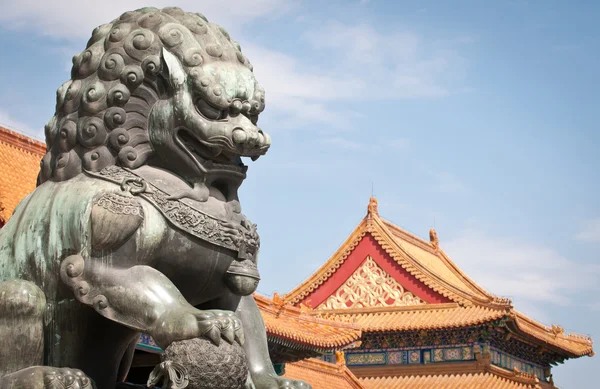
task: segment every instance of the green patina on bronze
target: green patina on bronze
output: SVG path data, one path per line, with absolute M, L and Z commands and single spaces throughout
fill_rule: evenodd
M 197 338 L 209 339 L 216 355 L 226 350 L 221 344 L 242 344 L 249 377 L 243 386 L 259 388 L 310 388 L 306 383 L 279 378 L 269 359 L 265 327 L 252 295 L 258 284 L 257 256 L 260 243 L 255 227 L 242 212 L 237 190 L 247 176 L 241 157 L 258 158 L 269 150 L 270 137 L 257 127 L 258 117 L 265 107 L 264 91 L 255 78 L 250 63 L 226 31 L 200 14 L 187 13 L 171 6 L 163 9 L 147 8 L 125 13 L 111 23 L 96 28 L 84 51 L 74 57 L 71 78 L 57 90 L 56 113 L 46 126 L 47 153 L 42 160 L 37 189 L 22 201 L 7 224 L 0 231 L 0 332 L 3 353 L 13 353 L 14 361 L 9 364 L 0 358 L 0 386 L 23 385 L 31 388 L 70 387 L 76 380 L 81 388 L 90 386 L 89 377 L 98 389 L 110 389 L 126 377 L 140 332 L 149 334 L 163 350 L 178 341 L 178 350 L 187 350 Z M 194 369 L 189 377 L 202 377 L 208 365 L 193 363 L 183 369 Z M 222 372 L 245 371 L 232 368 Z

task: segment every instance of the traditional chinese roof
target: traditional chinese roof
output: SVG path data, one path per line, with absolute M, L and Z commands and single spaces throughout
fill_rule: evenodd
M 429 242 L 381 218 L 378 212 L 376 199 L 371 198 L 367 214 L 348 238 L 329 260 L 307 279 L 282 298 L 294 305 L 306 305 L 316 308 L 312 313 L 321 317 L 352 322 L 359 325 L 364 332 L 407 331 L 426 329 L 442 329 L 477 325 L 502 319 L 506 320 L 508 328 L 517 336 L 539 346 L 546 347 L 567 357 L 576 357 L 593 354 L 591 338 L 574 334 L 566 334 L 557 326 L 547 327 L 514 310 L 511 300 L 493 295 L 478 285 L 461 270 L 440 247 L 436 231 L 431 230 Z
M 334 364 L 315 359 L 309 359 L 285 365 L 286 367 L 285 377 L 296 380 L 302 380 L 310 384 L 313 389 L 364 389 L 365 387 L 352 373 L 344 364 Z
M 563 328 L 559 326 L 553 325 L 549 327 L 542 324 L 517 311 L 512 310 L 508 324 L 513 331 L 518 334 L 526 334 L 548 345 L 565 351 L 573 357 L 590 356 L 594 356 L 593 345 L 593 341 L 589 336 L 572 333 L 566 334 Z
M 40 162 L 46 151 L 46 145 L 42 142 L 38 141 L 16 132 L 0 126 L 0 226 L 11 216 L 17 204 L 29 193 L 36 187 L 37 176 L 39 172 Z
M 310 314 L 310 309 L 304 308 L 300 309 L 285 302 L 276 295 L 272 299 L 256 294 L 254 296 L 263 318 L 267 332 L 271 356 L 274 362 L 287 361 L 298 359 L 302 357 L 315 356 L 322 353 L 360 345 L 361 331 L 357 325 L 340 321 L 323 319 Z M 275 356 L 285 351 L 285 355 Z M 298 354 L 296 359 L 293 355 Z

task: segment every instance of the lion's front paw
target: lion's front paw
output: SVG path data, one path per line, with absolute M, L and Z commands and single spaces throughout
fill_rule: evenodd
M 198 327 L 200 332 L 200 336 L 208 338 L 217 345 L 219 345 L 222 336 L 227 342 L 232 343 L 236 341 L 242 345 L 244 344 L 244 336 L 241 321 L 236 317 L 234 313 L 230 311 L 214 310 L 209 310 L 205 311 L 198 311 L 202 313 L 196 315 L 198 322 Z
M 244 344 L 244 337 L 241 322 L 231 311 L 215 310 L 200 310 L 193 308 L 184 308 L 173 310 L 162 316 L 152 328 L 150 333 L 161 348 L 165 349 L 171 342 L 203 337 L 211 340 L 214 344 L 219 345 L 222 338 L 231 343 L 236 341 L 242 345 Z
M 312 386 L 305 382 L 304 381 L 287 379 L 288 378 L 281 378 L 281 376 L 278 380 L 278 385 L 279 383 L 278 389 L 312 389 Z
M 44 366 L 32 366 L 4 376 L 0 381 L 0 387 L 5 388 L 51 389 L 57 388 L 74 389 L 92 389 L 94 386 L 90 378 L 85 375 L 81 370 L 68 368 L 59 368 Z
M 259 376 L 253 375 L 252 377 L 252 381 L 256 389 L 312 389 L 312 386 L 307 383 L 303 381 L 298 380 L 294 380 L 283 377 L 268 375 L 263 375 Z

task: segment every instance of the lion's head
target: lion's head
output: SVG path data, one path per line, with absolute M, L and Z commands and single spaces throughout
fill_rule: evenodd
M 256 126 L 258 116 L 264 109 L 264 90 L 256 81 L 250 64 L 238 45 L 222 27 L 208 22 L 204 15 L 188 13 L 173 7 L 163 9 L 145 8 L 124 14 L 111 23 L 96 28 L 84 51 L 73 58 L 72 78 L 58 89 L 56 112 L 45 128 L 48 151 L 42 161 L 39 182 L 68 180 L 85 170 L 97 171 L 114 164 L 130 168 L 153 164 L 175 172 L 192 184 L 206 181 L 216 166 L 246 172 L 239 157 L 246 156 L 255 159 L 268 151 L 271 139 Z

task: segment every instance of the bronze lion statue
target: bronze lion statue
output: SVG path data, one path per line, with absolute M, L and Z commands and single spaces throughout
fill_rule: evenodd
M 268 151 L 271 138 L 256 126 L 266 97 L 241 49 L 222 27 L 208 22 L 204 16 L 172 7 L 163 9 L 147 8 L 125 13 L 111 23 L 96 27 L 84 51 L 74 57 L 71 78 L 57 90 L 56 112 L 45 128 L 47 152 L 41 162 L 37 189 L 23 199 L 0 234 L 0 366 L 1 388 L 85 387 L 112 388 L 126 377 L 140 332 L 149 333 L 164 350 L 174 342 L 203 337 L 218 345 L 223 342 L 243 344 L 249 373 L 247 385 L 262 388 L 310 388 L 306 383 L 277 377 L 270 362 L 264 324 L 252 296 L 260 279 L 256 264 L 259 244 L 256 227 L 242 214 L 237 192 L 247 173 L 241 157 L 256 159 Z

